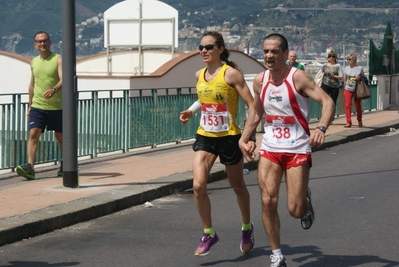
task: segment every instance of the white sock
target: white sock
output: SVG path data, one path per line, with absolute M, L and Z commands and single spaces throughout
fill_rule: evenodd
M 275 249 L 277 250 L 272 250 L 272 253 L 276 256 L 280 257 L 282 260 L 283 256 L 281 249 Z

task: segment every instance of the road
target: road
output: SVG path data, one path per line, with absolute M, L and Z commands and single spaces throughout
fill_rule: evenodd
M 213 248 L 207 257 L 194 257 L 193 252 L 198 243 L 201 233 L 201 227 L 191 191 L 151 201 L 152 207 L 139 206 L 108 216 L 60 230 L 39 237 L 0 247 L 0 266 L 36 267 L 87 266 L 110 266 L 114 267 L 135 266 L 141 267 L 152 266 L 172 267 L 207 266 L 269 266 L 270 249 L 262 225 L 259 192 L 255 170 L 245 177 L 252 199 L 252 215 L 255 228 L 255 249 L 248 255 L 242 255 L 239 250 L 240 230 L 241 223 L 234 195 L 226 180 L 209 184 L 209 191 L 213 211 L 214 225 L 221 242 Z M 281 222 L 282 248 L 290 266 L 305 266 L 340 267 L 359 266 L 384 267 L 399 266 L 399 232 L 397 228 L 399 224 L 399 178 L 399 131 L 361 140 L 314 153 L 310 184 L 316 215 L 315 223 L 310 230 L 305 231 L 300 226 L 299 220 L 291 218 L 286 209 L 286 187 L 282 186 L 279 209 Z

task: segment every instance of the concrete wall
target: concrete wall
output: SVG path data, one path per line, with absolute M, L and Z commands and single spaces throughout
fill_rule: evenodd
M 389 105 L 390 100 L 389 97 L 391 85 L 390 82 L 390 76 L 388 75 L 378 75 L 377 78 L 378 83 L 377 100 L 377 110 L 382 110 L 389 109 L 390 103 Z
M 149 75 L 136 76 L 128 75 L 92 75 L 82 71 L 80 64 L 92 64 L 90 60 L 98 60 L 91 58 L 87 62 L 83 63 L 85 60 L 79 60 L 77 64 L 78 76 L 78 90 L 93 90 L 116 89 L 141 89 L 164 88 L 189 87 L 195 87 L 196 81 L 194 73 L 205 66 L 198 51 L 191 51 L 193 52 L 183 53 L 168 61 L 164 62 L 156 59 L 159 54 L 155 51 L 153 55 L 147 55 L 145 64 L 155 67 L 155 63 L 163 63 Z M 251 57 L 239 51 L 231 51 L 230 59 L 237 62 L 244 75 L 253 75 L 265 70 L 265 66 Z M 105 72 L 106 64 L 97 64 L 97 72 Z M 130 65 L 129 60 L 119 60 L 120 64 Z M 125 56 L 131 59 L 131 54 L 126 52 Z
M 77 60 L 78 90 L 108 90 L 162 88 L 191 87 L 195 87 L 196 81 L 194 75 L 196 71 L 205 66 L 198 51 L 193 51 L 186 53 L 176 53 L 174 58 L 170 59 L 172 57 L 170 52 L 162 51 L 150 51 L 146 52 L 144 58 L 145 60 L 144 65 L 146 69 L 151 74 L 138 76 L 134 75 L 132 67 L 137 65 L 136 60 L 138 60 L 137 52 L 126 51 L 124 52 L 111 54 L 111 60 L 115 66 L 112 68 L 118 70 L 119 74 L 106 75 L 107 69 L 107 60 L 106 53 L 91 56 Z M 4 94 L 9 93 L 27 93 L 30 80 L 30 59 L 15 54 L 0 51 L 0 93 Z M 265 69 L 264 65 L 251 57 L 239 51 L 231 51 L 230 60 L 237 62 L 244 75 L 251 75 L 259 73 Z
M 397 108 L 398 108 L 399 111 L 399 74 L 394 74 L 396 75 L 392 75 L 391 80 L 391 84 L 390 89 L 391 87 L 390 96 L 390 107 Z
M 108 75 L 108 71 L 112 76 L 136 76 L 139 72 L 139 63 L 140 57 L 137 50 L 128 50 L 124 51 L 111 52 L 108 56 L 106 52 L 83 58 L 77 60 L 76 72 L 80 75 L 93 75 L 104 76 Z M 156 51 L 152 50 L 144 50 L 142 53 L 142 59 L 143 63 L 142 70 L 143 75 L 148 75 L 155 71 L 159 66 L 180 55 L 180 53 L 171 54 L 171 51 L 164 51 L 160 50 Z
M 30 82 L 30 76 L 31 78 L 30 69 L 30 59 L 22 56 L 11 53 L 0 51 L 0 94 L 6 94 L 15 93 L 28 92 L 28 86 Z

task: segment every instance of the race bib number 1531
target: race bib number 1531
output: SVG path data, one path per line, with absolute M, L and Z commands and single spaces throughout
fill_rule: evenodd
M 224 104 L 202 104 L 201 112 L 201 120 L 200 124 L 202 128 L 206 131 L 211 132 L 219 132 L 228 131 L 229 129 L 229 118 L 227 110 L 227 106 L 226 103 L 222 103 Z

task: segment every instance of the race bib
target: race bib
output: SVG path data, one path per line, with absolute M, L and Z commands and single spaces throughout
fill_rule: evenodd
M 201 120 L 200 124 L 204 131 L 211 132 L 223 132 L 229 130 L 229 118 L 227 110 L 227 103 L 221 104 L 202 104 L 201 111 Z
M 296 142 L 296 136 L 297 134 L 295 122 L 295 116 L 270 116 L 266 116 L 266 121 L 265 134 L 267 143 L 272 144 L 279 146 L 293 146 Z

